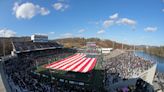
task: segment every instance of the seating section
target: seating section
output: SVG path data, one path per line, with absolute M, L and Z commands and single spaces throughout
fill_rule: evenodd
M 13 42 L 13 44 L 15 48 L 16 51 L 23 52 L 31 51 L 38 50 L 43 50 L 41 49 L 45 50 L 44 49 L 59 48 L 63 46 L 55 42 L 44 42 L 40 43 L 42 42 L 36 42 L 28 41 L 26 42 Z

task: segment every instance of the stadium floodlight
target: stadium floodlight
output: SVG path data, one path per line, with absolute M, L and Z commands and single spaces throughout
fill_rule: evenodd
M 5 52 L 5 37 L 6 31 L 4 31 L 8 29 L 2 28 L 0 29 L 3 30 L 3 37 L 2 35 L 3 41 L 2 39 L 3 43 L 2 41 L 3 45 L 3 55 L 4 57 L 0 59 L 2 60 L 0 61 L 4 61 L 5 60 L 5 55 L 6 57 Z
M 4 30 L 3 33 L 3 54 L 5 58 L 5 36 L 6 32 L 4 31 L 7 29 L 1 29 Z
M 112 40 L 113 46 L 112 46 L 114 50 L 115 47 L 115 42 L 113 41 Z
M 48 68 L 50 74 L 51 84 L 52 82 L 52 75 L 51 70 L 52 69 Z M 50 65 L 50 61 L 48 59 L 48 65 Z
M 36 59 L 36 67 L 38 70 L 38 63 Z
M 122 51 L 124 47 L 124 46 L 123 42 L 122 45 Z

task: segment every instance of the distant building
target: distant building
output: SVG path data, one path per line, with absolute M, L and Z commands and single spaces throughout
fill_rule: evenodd
M 109 53 L 114 49 L 112 48 L 101 48 L 97 49 L 102 53 L 105 54 Z
M 32 41 L 35 42 L 48 42 L 48 36 L 46 35 L 32 35 L 31 38 Z
M 98 50 L 96 46 L 96 42 L 87 42 L 86 45 L 86 54 L 89 55 L 98 55 Z
M 96 42 L 87 42 L 86 45 L 88 47 L 96 48 Z

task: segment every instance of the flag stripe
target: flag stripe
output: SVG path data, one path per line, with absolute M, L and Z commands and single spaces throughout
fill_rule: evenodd
M 50 68 L 50 66 L 62 61 L 73 58 L 74 57 L 80 55 L 78 54 L 80 53 L 76 54 L 72 56 L 70 56 L 68 57 L 57 61 L 47 65 L 46 68 Z
M 84 57 L 87 56 L 83 53 L 79 54 L 79 53 L 72 56 L 70 56 L 67 58 L 54 62 L 48 65 L 47 64 L 45 68 L 48 68 L 60 70 L 69 71 L 80 72 L 85 73 L 92 70 L 96 64 L 96 58 L 88 58 Z
M 69 68 L 65 69 L 67 71 L 76 69 L 79 65 L 83 63 L 87 58 L 83 58 L 83 59 L 79 61 L 71 66 Z
M 73 61 L 74 60 L 81 58 L 79 57 L 84 57 L 86 55 L 82 54 L 74 58 L 67 61 L 67 60 L 64 62 L 56 65 L 51 68 L 56 69 L 60 67 Z
M 69 62 L 61 67 L 57 68 L 61 70 L 62 70 L 71 65 L 77 62 L 83 58 L 84 57 L 79 57 L 81 58 L 77 58 L 77 59 L 72 61 L 72 62 L 69 63 Z
M 87 72 L 92 70 L 96 64 L 96 60 L 97 60 L 96 58 L 90 68 L 85 72 Z
M 76 72 L 80 70 L 91 58 L 87 58 L 87 60 L 86 60 L 75 69 L 71 71 L 75 71 Z
M 74 56 L 70 58 L 69 58 L 59 61 L 54 64 L 48 67 L 50 67 L 51 68 L 62 63 L 66 61 L 71 60 L 81 55 L 82 54 L 78 54 Z
M 82 72 L 86 67 L 89 63 L 90 61 L 91 63 L 92 57 L 88 62 L 87 60 L 87 64 L 86 62 L 83 67 L 82 66 L 80 70 L 78 70 L 78 72 Z
M 93 59 L 88 63 L 90 64 L 87 64 L 87 65 L 83 70 L 82 72 L 87 72 L 89 69 L 93 64 L 95 60 L 95 58 L 91 58 Z
M 53 69 L 57 69 L 57 67 L 64 65 L 66 63 L 70 61 L 77 59 L 77 58 L 81 57 L 81 54 L 75 57 L 72 58 L 70 59 L 67 59 L 62 62 L 59 62 L 51 67 L 51 68 L 53 68 Z M 56 67 L 56 68 L 55 68 Z

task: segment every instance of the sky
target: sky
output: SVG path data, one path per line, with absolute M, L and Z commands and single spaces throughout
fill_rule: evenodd
M 84 38 L 97 37 L 103 39 L 108 39 L 119 42 L 128 44 L 145 45 L 152 45 L 159 46 L 164 45 L 164 0 L 0 0 L 0 37 L 23 36 L 29 36 L 33 34 L 39 34 L 48 35 L 50 39 L 65 38 L 70 37 L 86 37 Z

